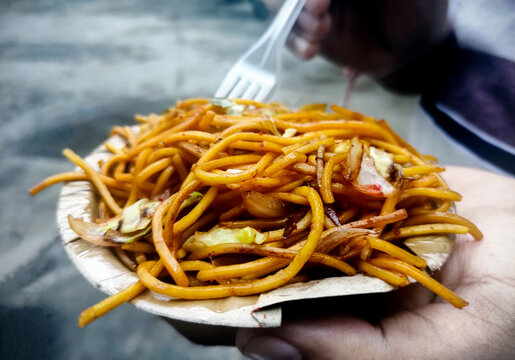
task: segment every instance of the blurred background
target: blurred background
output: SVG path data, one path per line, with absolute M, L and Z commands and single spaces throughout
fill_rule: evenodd
M 32 199 L 27 191 L 30 187 L 53 173 L 72 170 L 72 166 L 61 155 L 61 150 L 67 146 L 84 156 L 106 138 L 112 125 L 132 124 L 135 113 L 161 112 L 179 100 L 194 97 L 211 97 L 229 67 L 262 33 L 268 22 L 259 1 L 239 0 L 150 0 L 146 1 L 66 0 L 1 0 L 0 5 L 0 205 L 0 359 L 152 359 L 161 358 L 184 359 L 240 359 L 239 351 L 232 347 L 209 347 L 193 344 L 162 320 L 128 305 L 123 306 L 83 329 L 77 328 L 77 318 L 80 312 L 106 296 L 88 283 L 69 261 L 60 242 L 55 221 L 55 209 L 60 186 L 52 187 Z M 285 50 L 282 81 L 274 99 L 293 107 L 310 102 L 342 103 L 346 82 L 341 69 L 319 58 L 304 63 Z M 410 124 L 419 112 L 418 96 L 399 96 L 384 90 L 368 77 L 360 77 L 348 104 L 351 109 L 379 118 L 385 118 L 403 136 L 408 136 Z M 502 24 L 496 23 L 495 12 L 507 11 L 502 7 L 489 6 L 493 13 L 484 12 L 484 1 L 451 1 L 451 15 L 461 41 L 492 48 L 492 52 L 511 58 L 515 49 L 507 46 L 508 36 L 495 30 Z

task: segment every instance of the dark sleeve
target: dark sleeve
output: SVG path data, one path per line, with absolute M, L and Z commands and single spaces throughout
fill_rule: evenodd
M 402 93 L 422 93 L 421 105 L 440 128 L 457 141 L 461 143 L 481 157 L 515 175 L 515 62 L 489 54 L 459 46 L 454 35 L 450 34 L 447 38 L 417 60 L 384 79 L 379 79 L 382 85 L 394 91 Z

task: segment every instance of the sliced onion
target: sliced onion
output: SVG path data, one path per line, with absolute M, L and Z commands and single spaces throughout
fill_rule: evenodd
M 341 244 L 345 241 L 353 237 L 360 235 L 366 235 L 375 234 L 375 232 L 371 230 L 358 228 L 346 228 L 345 225 L 333 228 L 324 232 L 316 248 L 315 252 L 328 253 Z
M 98 223 L 87 222 L 79 218 L 75 218 L 68 214 L 68 221 L 71 229 L 81 238 L 97 245 L 104 246 L 117 246 L 121 245 L 116 243 L 110 239 L 104 238 L 106 226 L 113 220 L 103 223 L 97 224 Z
M 264 128 L 267 130 L 272 134 L 277 136 L 281 136 L 281 135 L 276 126 L 275 123 L 271 117 L 267 115 L 264 115 L 263 118 L 262 122 L 261 122 Z
M 150 230 L 150 224 L 145 228 L 129 234 L 123 234 L 110 228 L 109 224 L 114 221 L 118 222 L 118 219 L 112 219 L 106 222 L 98 224 L 97 223 L 87 222 L 81 219 L 68 215 L 68 221 L 71 229 L 81 238 L 94 244 L 102 246 L 119 246 L 122 244 L 130 243 L 148 234 Z
M 352 182 L 358 175 L 360 170 L 361 162 L 363 151 L 363 145 L 355 136 L 351 141 L 350 148 L 347 159 L 347 163 L 345 177 L 347 180 Z
M 258 218 L 274 218 L 283 217 L 287 215 L 287 211 L 286 204 L 282 201 L 274 197 L 264 194 L 257 192 L 248 192 L 243 195 L 243 205 L 247 210 L 250 214 Z
M 299 212 L 298 212 L 288 215 L 286 218 L 285 224 L 283 232 L 283 238 L 287 238 L 296 230 L 299 223 L 305 216 L 307 214 L 303 211 Z
M 327 217 L 337 226 L 341 226 L 343 224 L 341 224 L 337 214 L 336 215 L 336 211 L 331 207 L 327 205 L 324 205 L 324 212 Z

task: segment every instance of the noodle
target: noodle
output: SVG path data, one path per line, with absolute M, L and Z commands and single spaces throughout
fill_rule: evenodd
M 101 163 L 99 172 L 68 148 L 62 153 L 80 168 L 76 171 L 53 175 L 30 189 L 32 195 L 58 182 L 89 181 L 100 196 L 101 215 L 96 224 L 83 225 L 99 228 L 100 240 L 91 242 L 112 245 L 124 264 L 137 273 L 140 281 L 84 311 L 79 318 L 79 326 L 83 326 L 148 289 L 169 296 L 185 299 L 209 299 L 257 294 L 274 289 L 290 282 L 317 276 L 316 269 L 322 267 L 331 274 L 351 276 L 359 272 L 378 278 L 396 287 L 407 286 L 411 277 L 460 309 L 468 303 L 423 272 L 426 262 L 403 245 L 402 239 L 422 235 L 470 233 L 478 241 L 483 235 L 470 221 L 448 211 L 461 196 L 447 187 L 439 174 L 445 169 L 435 164 L 434 158 L 420 154 L 394 132 L 386 123 L 334 105 L 326 113 L 324 104 L 309 104 L 295 112 L 278 103 L 265 104 L 249 100 L 229 100 L 189 99 L 178 103 L 161 115 L 137 116 L 139 131 L 126 127 L 115 127 L 111 132 L 125 139 L 126 145 L 120 149 L 110 142 L 103 143 L 112 156 Z M 121 238 L 113 244 L 112 236 Z

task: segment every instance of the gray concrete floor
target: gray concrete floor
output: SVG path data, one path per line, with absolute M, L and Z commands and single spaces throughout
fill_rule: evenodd
M 27 192 L 28 188 L 50 174 L 69 170 L 73 167 L 59 154 L 63 148 L 70 147 L 84 156 L 104 139 L 114 124 L 132 124 L 133 114 L 164 110 L 180 98 L 211 96 L 232 62 L 260 35 L 267 23 L 256 19 L 248 1 L 156 0 L 149 1 L 15 0 L 0 2 L 0 227 L 0 359 L 151 359 L 162 358 L 185 359 L 236 359 L 241 357 L 233 347 L 206 347 L 193 344 L 160 319 L 126 305 L 83 329 L 77 327 L 76 320 L 80 311 L 102 299 L 104 295 L 84 280 L 68 259 L 60 243 L 55 222 L 55 208 L 59 186 L 47 190 L 32 199 Z M 293 107 L 308 102 L 341 102 L 345 85 L 341 70 L 319 59 L 305 63 L 285 52 L 283 80 L 275 98 Z M 386 92 L 364 77 L 358 83 L 350 103 L 351 108 L 375 116 L 385 118 L 403 135 L 416 108 L 417 97 L 400 97 Z

